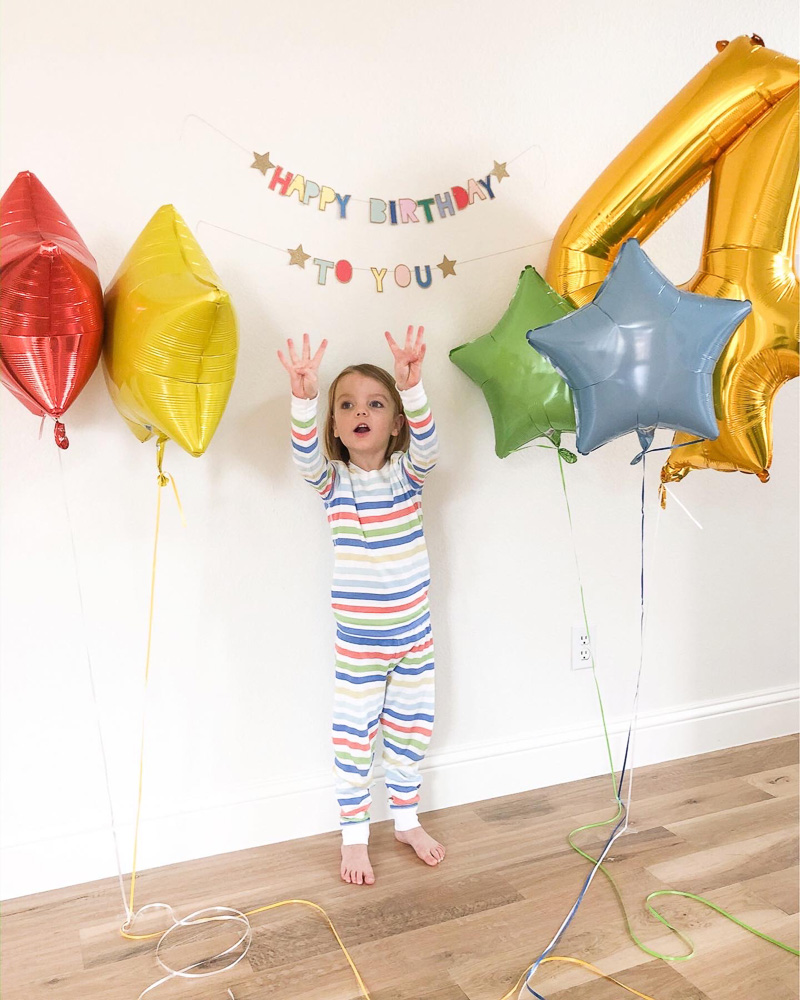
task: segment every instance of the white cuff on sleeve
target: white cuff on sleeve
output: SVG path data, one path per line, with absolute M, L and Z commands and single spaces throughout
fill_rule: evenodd
M 319 398 L 319 396 L 309 399 L 296 397 L 292 393 L 291 400 L 291 415 L 301 420 L 310 418 L 316 415 Z
M 414 386 L 405 390 L 398 390 L 404 409 L 409 410 L 420 409 L 427 401 L 427 396 L 421 380 Z

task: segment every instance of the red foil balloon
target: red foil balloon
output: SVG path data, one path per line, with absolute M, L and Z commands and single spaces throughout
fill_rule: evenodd
M 83 388 L 97 365 L 101 349 L 103 329 L 103 300 L 96 262 L 69 219 L 36 176 L 27 171 L 19 173 L 0 201 L 0 381 L 35 415 L 49 414 L 56 419 L 55 438 L 60 448 L 68 447 L 64 426 L 59 419 Z

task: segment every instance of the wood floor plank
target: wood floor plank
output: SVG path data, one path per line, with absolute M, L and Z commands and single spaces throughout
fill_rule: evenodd
M 637 768 L 635 782 L 637 799 L 677 791 L 697 785 L 702 786 L 719 779 L 728 779 L 753 774 L 769 769 L 795 765 L 798 760 L 798 735 L 792 735 L 777 739 L 721 750 L 676 761 Z
M 647 866 L 649 871 L 658 878 L 674 887 L 701 894 L 723 886 L 738 883 L 757 876 L 785 870 L 796 863 L 798 856 L 798 835 L 796 827 L 754 837 L 748 840 L 737 840 Z
M 682 977 L 675 969 L 663 962 L 656 960 L 621 971 L 614 977 L 625 985 L 658 998 L 669 998 L 669 1000 L 709 1000 L 708 995 Z M 547 1000 L 620 1000 L 624 995 L 618 985 L 595 976 L 591 981 L 554 993 L 547 991 Z M 543 990 L 545 981 L 543 977 L 542 982 Z
M 672 828 L 672 824 L 683 821 L 712 815 L 744 805 L 771 800 L 776 796 L 765 789 L 750 782 L 749 776 L 719 780 L 704 784 L 692 785 L 681 790 L 649 795 L 639 794 L 638 777 L 634 779 L 633 790 L 634 796 L 629 815 L 629 820 L 634 829 L 642 829 L 667 824 Z M 578 817 L 582 825 L 602 819 L 606 814 L 601 810 L 593 810 Z
M 788 829 L 798 829 L 798 802 L 795 798 L 781 797 L 730 808 L 724 811 L 725 822 L 720 824 L 718 816 L 710 815 L 674 822 L 668 819 L 665 824 L 667 828 L 698 849 L 721 846 L 752 835 L 755 830 L 763 835 Z
M 800 766 L 796 762 L 794 765 L 779 767 L 745 776 L 744 780 L 774 796 L 797 797 L 798 793 L 798 776 L 800 772 Z
M 800 867 L 795 866 L 782 869 L 746 880 L 742 884 L 772 905 L 780 909 L 789 915 L 798 914 L 800 910 Z
M 678 967 L 679 973 L 688 981 L 702 989 L 711 997 L 745 997 L 749 1000 L 797 1000 L 798 994 L 797 958 L 749 935 L 729 924 L 727 930 L 719 935 L 716 943 L 706 939 L 694 958 Z M 763 920 L 758 928 L 797 947 L 797 920 L 793 917 Z
M 496 873 L 459 878 L 447 877 L 443 868 L 432 873 L 425 888 L 404 892 L 399 899 L 394 885 L 387 891 L 376 885 L 351 896 L 350 900 L 328 911 L 340 935 L 349 947 L 373 940 L 385 940 L 418 928 L 423 928 L 505 905 L 523 898 Z M 338 949 L 326 924 L 293 914 L 281 921 L 254 932 L 250 961 L 257 971 Z M 316 924 L 314 929 L 309 929 L 309 923 Z

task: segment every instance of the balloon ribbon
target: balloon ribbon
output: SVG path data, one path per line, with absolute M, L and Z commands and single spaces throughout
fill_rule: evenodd
M 752 934 L 796 956 L 800 956 L 800 951 L 752 927 L 702 896 L 679 890 L 657 890 L 647 895 L 645 902 L 649 913 L 680 938 L 689 949 L 689 954 L 667 955 L 650 948 L 641 941 L 633 929 L 631 920 L 616 881 L 602 863 L 615 839 L 626 831 L 631 797 L 632 773 L 629 777 L 627 804 L 622 802 L 621 793 L 634 733 L 643 659 L 646 612 L 645 597 L 645 498 L 646 452 L 642 452 L 640 614 L 640 658 L 633 712 L 628 732 L 623 762 L 618 785 L 615 777 L 608 730 L 599 684 L 597 678 L 577 549 L 561 450 L 549 445 L 538 445 L 545 448 L 553 447 L 558 456 L 561 481 L 566 506 L 576 565 L 585 631 L 590 638 L 591 663 L 609 761 L 614 796 L 618 806 L 617 813 L 608 820 L 582 826 L 570 832 L 567 839 L 570 847 L 594 866 L 567 917 L 547 947 L 538 958 L 522 975 L 515 986 L 500 999 L 509 1000 L 523 985 L 536 1000 L 546 1000 L 528 984 L 540 964 L 549 961 L 562 961 L 583 966 L 639 997 L 645 996 L 579 959 L 559 956 L 548 956 L 548 952 L 556 945 L 574 916 L 596 872 L 601 871 L 610 882 L 622 910 L 630 937 L 640 950 L 653 957 L 670 962 L 686 961 L 694 956 L 695 948 L 690 939 L 675 927 L 650 902 L 657 897 L 670 895 L 689 898 L 702 903 Z M 582 831 L 606 825 L 618 821 L 599 858 L 595 859 L 576 845 L 573 838 Z

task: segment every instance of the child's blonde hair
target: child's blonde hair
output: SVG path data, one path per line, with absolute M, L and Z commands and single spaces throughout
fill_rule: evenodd
M 350 461 L 349 450 L 334 433 L 334 408 L 336 389 L 341 379 L 350 374 L 359 374 L 373 379 L 381 383 L 388 391 L 397 413 L 404 417 L 402 402 L 392 376 L 382 368 L 371 364 L 360 364 L 347 367 L 332 382 L 328 394 L 328 406 L 324 434 L 324 450 L 329 460 L 339 460 L 346 463 Z M 401 428 L 397 435 L 390 437 L 384 458 L 388 459 L 394 451 L 406 451 L 410 443 L 410 435 L 407 422 L 404 418 Z

